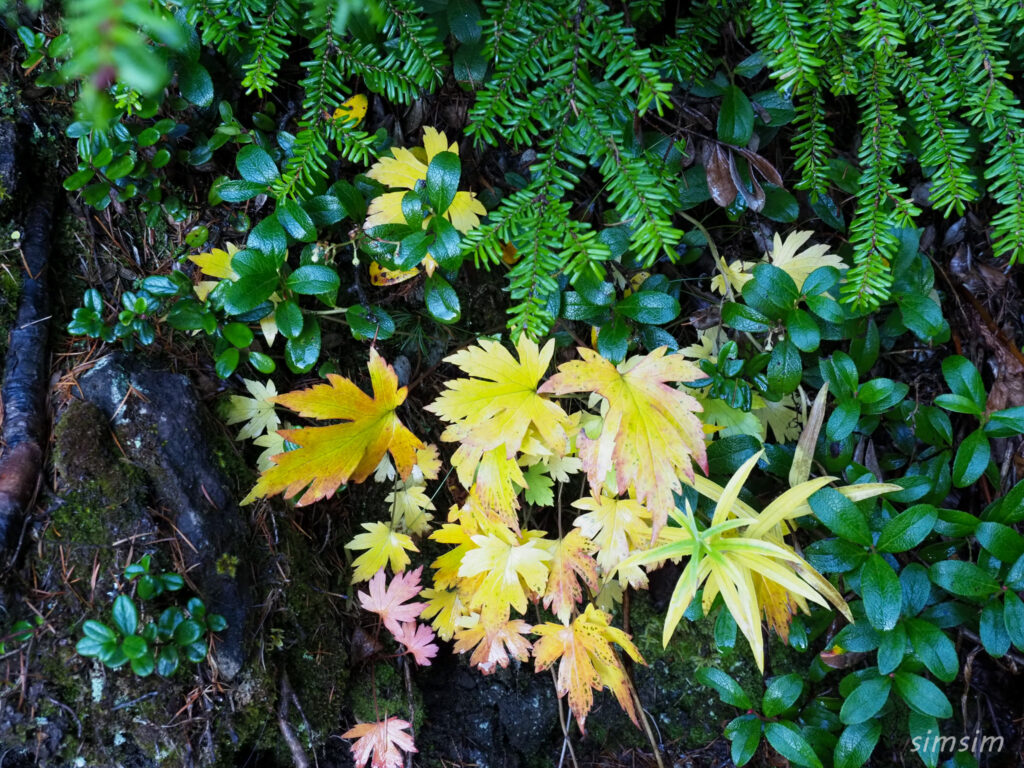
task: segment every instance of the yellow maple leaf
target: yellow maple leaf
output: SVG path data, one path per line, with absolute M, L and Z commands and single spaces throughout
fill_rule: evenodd
M 636 499 L 652 512 L 655 537 L 675 505 L 673 492 L 681 492 L 680 475 L 692 479 L 694 461 L 707 472 L 707 460 L 701 422 L 696 415 L 702 408 L 692 396 L 673 387 L 672 383 L 698 380 L 705 374 L 679 354 L 668 354 L 662 346 L 645 356 L 634 356 L 617 367 L 592 350 L 579 348 L 582 361 L 567 362 L 537 391 L 544 393 L 593 392 L 605 398 L 608 407 L 597 439 L 588 437 L 584 430 L 578 436 L 579 453 L 593 493 L 599 494 L 609 472 L 613 471 L 618 492 L 634 487 Z
M 597 548 L 596 561 L 603 574 L 611 574 L 617 571 L 620 582 L 627 583 L 635 588 L 645 588 L 648 582 L 645 572 L 638 566 L 620 567 L 621 562 L 634 552 L 642 550 L 650 543 L 652 534 L 651 513 L 635 499 L 620 499 L 601 494 L 596 497 L 583 498 L 573 502 L 571 506 L 588 511 L 576 517 L 574 523 L 586 537 L 595 543 Z
M 297 504 L 304 505 L 333 495 L 340 485 L 350 482 L 362 482 L 372 473 L 386 453 L 390 452 L 401 477 L 407 480 L 415 463 L 417 451 L 426 446 L 399 421 L 396 411 L 406 398 L 407 389 L 399 386 L 395 371 L 371 347 L 369 365 L 373 397 L 367 395 L 349 380 L 329 373 L 329 383 L 277 396 L 273 401 L 298 412 L 301 416 L 341 421 L 336 424 L 282 431 L 285 438 L 300 448 L 274 457 L 275 465 L 261 474 L 255 486 L 241 503 L 246 504 L 258 498 L 283 492 L 287 499 L 304 491 Z
M 409 536 L 394 530 L 383 522 L 362 523 L 366 532 L 357 535 L 344 546 L 349 550 L 367 550 L 353 561 L 355 569 L 353 576 L 353 583 L 367 581 L 388 564 L 394 573 L 402 572 L 411 561 L 405 550 L 418 551 Z
M 784 271 L 792 278 L 798 289 L 802 289 L 805 280 L 815 270 L 824 266 L 831 266 L 841 270 L 847 266 L 838 255 L 830 253 L 828 245 L 811 245 L 802 251 L 800 250 L 814 234 L 813 231 L 792 231 L 784 241 L 778 233 L 774 233 L 772 254 L 765 254 L 760 262 L 736 260 L 721 268 L 722 274 L 712 278 L 711 287 L 723 295 L 727 293 L 725 281 L 727 280 L 736 291 L 742 291 L 743 286 L 752 278 L 752 270 L 759 263 L 768 262 Z
M 446 640 L 451 640 L 457 630 L 459 620 L 466 615 L 467 609 L 460 599 L 457 591 L 445 589 L 426 588 L 419 595 L 426 601 L 426 605 L 420 617 L 425 620 L 432 618 L 431 624 L 441 639 Z
M 365 175 L 388 187 L 409 190 L 415 189 L 417 182 L 425 182 L 430 161 L 438 154 L 445 151 L 458 155 L 458 145 L 454 142 L 449 145 L 445 134 L 429 126 L 424 126 L 423 148 L 392 148 L 390 157 L 381 157 Z M 486 215 L 486 209 L 473 193 L 459 190 L 455 195 L 449 207 L 443 214 L 457 231 L 465 233 L 480 225 L 480 216 Z M 369 203 L 364 229 L 368 230 L 386 224 L 407 222 L 401 207 L 405 192 L 383 193 Z M 427 228 L 430 216 L 424 218 L 423 227 Z
M 548 562 L 552 557 L 541 538 L 543 531 L 525 531 L 518 536 L 509 529 L 494 527 L 490 533 L 471 536 L 474 548 L 465 551 L 457 574 L 460 579 L 482 576 L 468 603 L 471 609 L 486 608 L 499 613 L 511 606 L 521 613 L 526 611 L 528 594 L 538 594 L 544 591 L 549 573 Z
M 580 581 L 590 588 L 592 593 L 597 593 L 599 586 L 597 567 L 593 554 L 597 548 L 593 542 L 582 535 L 580 531 L 574 528 L 561 539 L 556 542 L 551 542 L 550 549 L 552 556 L 550 563 L 550 574 L 544 594 L 543 606 L 550 609 L 561 622 L 567 623 L 577 603 L 583 603 L 583 593 Z
M 585 720 L 593 704 L 593 691 L 607 687 L 612 690 L 623 709 L 639 728 L 639 720 L 630 683 L 622 663 L 611 644 L 616 642 L 634 661 L 645 663 L 638 650 L 624 631 L 610 626 L 610 615 L 588 604 L 584 612 L 569 625 L 563 624 L 547 623 L 534 627 L 534 633 L 541 636 L 534 644 L 535 669 L 540 673 L 559 660 L 556 688 L 559 697 L 568 695 L 569 706 L 583 733 Z
M 447 523 L 432 532 L 429 538 L 442 544 L 456 545 L 452 549 L 439 556 L 432 562 L 431 566 L 435 571 L 433 582 L 436 587 L 446 589 L 460 586 L 460 580 L 459 570 L 465 555 L 478 545 L 472 540 L 473 530 L 461 524 Z
M 553 355 L 554 345 L 552 340 L 541 349 L 524 334 L 516 343 L 517 359 L 499 343 L 486 340 L 446 358 L 470 376 L 447 382 L 440 396 L 425 408 L 451 424 L 442 435 L 442 441 L 460 443 L 450 463 L 456 468 L 460 482 L 467 488 L 473 486 L 483 502 L 503 514 L 515 512 L 517 488 L 526 487 L 526 482 L 515 458 L 529 437 L 553 455 L 563 456 L 569 448 L 569 432 L 575 424 L 560 406 L 537 391 Z

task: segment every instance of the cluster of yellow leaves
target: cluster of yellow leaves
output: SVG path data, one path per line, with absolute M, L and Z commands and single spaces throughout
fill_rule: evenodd
M 383 157 L 371 166 L 366 175 L 387 187 L 404 191 L 387 192 L 371 200 L 363 227 L 370 235 L 376 227 L 388 224 L 407 223 L 402 208 L 402 201 L 409 190 L 415 189 L 417 183 L 426 181 L 428 168 L 432 159 L 441 152 L 459 153 L 457 144 L 448 142 L 446 135 L 429 126 L 424 126 L 423 147 L 403 148 L 391 148 L 391 157 Z M 464 234 L 480 225 L 480 216 L 486 215 L 486 209 L 473 193 L 459 190 L 443 215 L 456 230 Z M 404 271 L 387 270 L 375 262 L 371 266 L 371 279 L 374 285 L 391 285 L 407 280 L 419 273 L 419 267 Z M 437 265 L 429 253 L 422 264 L 427 274 L 432 274 Z M 429 225 L 429 215 L 422 223 L 424 230 Z
M 216 279 L 210 280 L 201 280 L 193 287 L 198 299 L 205 302 L 209 294 L 221 280 L 237 281 L 240 277 L 232 268 L 231 263 L 234 255 L 240 251 L 233 243 L 225 243 L 226 249 L 213 248 L 208 252 L 191 255 L 187 258 L 199 267 L 201 274 Z M 259 321 L 263 335 L 268 345 L 273 344 L 278 331 L 274 314 L 273 311 Z M 274 293 L 269 300 L 276 303 L 281 299 Z
M 440 439 L 458 445 L 450 462 L 468 498 L 431 537 L 452 548 L 434 561 L 434 589 L 424 591 L 433 625 L 441 638 L 456 638 L 456 651 L 473 653 L 469 661 L 486 673 L 514 658 L 527 660 L 532 646 L 523 636 L 531 632 L 540 637 L 532 650 L 538 672 L 559 661 L 558 686 L 582 728 L 593 701 L 593 690 L 609 687 L 635 722 L 637 715 L 630 683 L 612 645 L 617 644 L 638 661 L 643 661 L 625 633 L 610 626 L 610 616 L 590 602 L 601 591 L 601 581 L 619 569 L 622 583 L 645 586 L 647 577 L 640 568 L 619 567 L 630 554 L 650 546 L 674 505 L 673 492 L 682 492 L 681 478 L 693 478 L 695 463 L 706 470 L 705 442 L 696 399 L 675 386 L 701 377 L 701 371 L 683 357 L 662 349 L 615 366 L 589 349 L 579 349 L 581 360 L 565 363 L 545 381 L 554 353 L 553 341 L 540 348 L 523 335 L 515 346 L 515 355 L 497 342 L 483 341 L 446 359 L 467 375 L 450 382 L 428 409 L 449 424 Z M 583 512 L 563 538 L 550 540 L 544 532 L 520 528 L 520 493 L 531 505 L 551 504 L 551 486 L 584 471 L 591 495 L 572 504 Z M 519 617 L 533 601 L 550 610 L 559 620 L 532 627 Z M 589 395 L 593 410 L 568 413 L 553 397 L 573 393 Z
M 711 282 L 711 288 L 726 296 L 729 289 L 727 285 L 737 292 L 741 292 L 743 287 L 752 277 L 753 268 L 759 263 L 769 262 L 774 266 L 780 268 L 791 277 L 799 290 L 808 276 L 819 267 L 830 266 L 843 270 L 847 266 L 838 255 L 830 253 L 827 245 L 813 245 L 801 250 L 814 233 L 810 231 L 796 231 L 791 233 L 783 240 L 777 232 L 774 236 L 772 253 L 764 255 L 760 262 L 737 260 L 720 266 L 722 274 L 714 277 Z
M 434 505 L 424 486 L 427 479 L 437 479 L 441 466 L 436 449 L 421 442 L 399 420 L 397 410 L 407 397 L 393 370 L 371 349 L 369 367 L 373 397 L 339 375 L 307 390 L 266 398 L 306 417 L 333 420 L 333 424 L 280 431 L 296 449 L 277 456 L 246 500 L 280 492 L 304 504 L 332 495 L 341 484 L 374 478 L 393 482 L 389 521 L 368 522 L 346 547 L 357 551 L 354 580 L 383 584 L 383 569 L 404 572 L 417 548 L 411 536 L 426 535 L 447 549 L 432 562 L 433 584 L 418 594 L 426 602 L 420 617 L 484 673 L 533 657 L 538 672 L 558 664 L 557 685 L 582 730 L 596 690 L 609 688 L 635 723 L 639 719 L 635 696 L 615 645 L 642 664 L 638 650 L 604 610 L 622 586 L 646 587 L 648 570 L 670 559 L 687 561 L 669 606 L 663 639 L 666 643 L 700 587 L 706 612 L 719 594 L 763 667 L 762 615 L 784 637 L 795 611 L 830 602 L 848 616 L 842 597 L 785 540 L 794 518 L 811 513 L 806 499 L 835 478 L 806 479 L 810 464 L 802 458 L 791 488 L 760 513 L 739 499 L 740 489 L 759 458 L 754 455 L 723 488 L 694 472 L 694 464 L 707 471 L 702 405 L 681 386 L 703 374 L 686 356 L 659 349 L 616 366 L 586 348 L 545 380 L 555 352 L 553 341 L 541 348 L 523 335 L 512 350 L 486 339 L 445 359 L 466 375 L 450 381 L 428 409 L 447 423 L 441 441 L 457 444 L 450 463 L 466 499 L 450 508 L 445 522 L 429 533 Z M 534 506 L 551 504 L 550 488 L 583 471 L 589 494 L 570 503 L 577 513 L 568 531 L 558 539 L 521 524 L 521 497 Z M 686 484 L 716 503 L 711 524 L 702 529 L 691 512 L 678 510 L 674 500 Z M 402 625 L 400 642 L 424 655 L 428 637 Z M 549 609 L 558 621 L 531 626 L 524 617 L 531 604 Z M 892 489 L 877 483 L 839 490 L 857 500 Z M 586 408 L 569 413 L 556 397 L 585 395 Z M 812 411 L 808 429 L 820 429 L 822 400 Z M 797 456 L 803 457 L 814 440 L 804 432 Z

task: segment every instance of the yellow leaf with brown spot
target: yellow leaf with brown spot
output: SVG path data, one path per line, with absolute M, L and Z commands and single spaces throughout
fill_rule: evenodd
M 541 636 L 534 644 L 535 670 L 540 673 L 559 660 L 556 688 L 559 697 L 568 695 L 569 706 L 583 733 L 585 720 L 593 705 L 593 690 L 611 689 L 623 709 L 639 728 L 639 721 L 630 682 L 621 661 L 611 645 L 616 642 L 634 661 L 645 663 L 638 650 L 624 631 L 610 626 L 610 616 L 589 603 L 584 612 L 570 624 L 547 623 L 534 627 L 534 633 Z
M 543 602 L 544 608 L 549 608 L 563 623 L 567 623 L 577 604 L 583 602 L 583 593 L 580 580 L 596 594 L 599 589 L 597 565 L 592 555 L 597 549 L 593 542 L 583 536 L 578 529 L 573 528 L 563 539 L 553 543 L 549 577 Z
M 413 278 L 419 274 L 419 267 L 414 267 L 409 270 L 392 270 L 382 266 L 377 261 L 371 261 L 369 268 L 370 283 L 375 286 L 381 287 L 399 284 Z

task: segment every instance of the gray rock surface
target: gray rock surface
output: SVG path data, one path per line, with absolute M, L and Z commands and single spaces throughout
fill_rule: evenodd
M 214 657 L 221 676 L 230 681 L 241 669 L 244 659 L 244 639 L 250 604 L 249 589 L 239 568 L 235 577 L 217 568 L 217 562 L 225 555 L 243 559 L 246 526 L 202 428 L 201 407 L 186 377 L 153 368 L 125 353 L 117 352 L 103 359 L 80 380 L 83 395 L 107 416 L 128 459 L 147 473 L 158 501 L 165 506 L 173 523 L 191 545 L 182 547 L 191 578 L 195 581 L 209 609 L 224 616 L 229 624 L 217 644 Z

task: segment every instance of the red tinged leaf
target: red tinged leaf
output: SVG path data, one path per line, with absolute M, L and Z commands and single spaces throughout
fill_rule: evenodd
M 358 724 L 343 734 L 343 738 L 353 738 L 358 739 L 351 747 L 355 765 L 360 768 L 370 761 L 372 768 L 402 768 L 404 761 L 403 752 L 417 752 L 411 735 L 403 731 L 412 727 L 409 722 L 395 717 L 389 717 L 383 721 L 375 723 L 364 723 Z
M 409 603 L 405 602 L 418 596 L 421 590 L 420 577 L 422 566 L 413 571 L 396 575 L 389 585 L 385 586 L 386 572 L 382 569 L 369 581 L 369 594 L 362 592 L 357 593 L 360 603 L 365 610 L 378 614 L 381 618 L 385 627 L 396 637 L 402 632 L 401 626 L 402 622 L 413 622 L 422 612 L 427 603 Z
M 672 384 L 695 381 L 704 377 L 703 371 L 679 354 L 668 354 L 664 346 L 645 356 L 635 356 L 616 366 L 590 349 L 580 348 L 581 361 L 566 362 L 538 391 L 542 393 L 564 394 L 578 392 L 594 392 L 606 398 L 608 406 L 599 435 L 592 439 L 584 431 L 578 436 L 579 453 L 593 493 L 599 494 L 610 471 L 614 471 L 616 494 L 625 494 L 632 485 L 637 501 L 649 509 L 653 517 L 653 537 L 657 535 L 675 505 L 674 493 L 683 492 L 679 477 L 694 478 L 693 462 L 707 472 L 707 462 L 703 428 L 697 414 L 703 410 L 697 400 Z
M 394 634 L 396 640 L 404 646 L 407 653 L 412 655 L 416 664 L 423 666 L 429 666 L 432 658 L 438 654 L 438 646 L 435 642 L 435 633 L 430 627 L 416 622 L 406 622 L 400 625 L 400 631 Z

